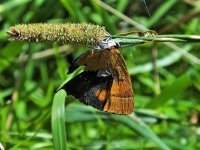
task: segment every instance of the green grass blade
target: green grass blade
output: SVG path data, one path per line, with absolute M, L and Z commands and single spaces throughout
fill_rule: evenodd
M 145 122 L 136 116 L 134 115 L 127 116 L 119 115 L 112 114 L 101 111 L 99 111 L 90 107 L 79 104 L 75 104 L 71 103 L 73 104 L 68 105 L 66 109 L 66 115 L 65 116 L 66 122 L 72 123 L 76 122 L 87 121 L 95 121 L 99 119 L 99 118 L 107 120 L 112 120 L 121 124 L 123 124 L 128 127 L 133 131 L 138 133 L 144 137 L 152 141 L 156 144 L 157 147 L 159 147 L 164 150 L 169 150 L 168 146 L 150 129 L 148 125 L 145 124 Z M 70 116 L 68 115 L 67 114 L 70 114 Z
M 149 127 L 145 122 L 138 117 L 132 114 L 128 116 L 115 115 L 111 115 L 111 118 L 116 121 L 120 121 L 119 122 L 124 124 L 133 130 L 137 132 L 148 139 L 152 140 L 157 146 L 164 150 L 169 150 L 170 148 L 155 134 Z
M 174 97 L 182 92 L 184 92 L 189 85 L 191 85 L 192 82 L 190 72 L 188 72 L 184 74 L 178 78 L 170 85 L 163 90 L 160 95 L 156 96 L 150 103 L 150 104 L 146 106 L 150 108 L 155 108 L 160 107 L 165 104 L 172 98 L 174 98 Z
M 23 5 L 31 1 L 29 0 L 19 0 L 21 1 L 17 0 L 13 0 L 11 1 L 7 1 L 1 4 L 0 5 L 0 13 L 2 13 L 11 9 L 12 9 L 17 6 L 20 7 L 18 6 Z
M 116 8 L 116 10 L 121 11 L 119 12 L 124 12 L 125 10 L 128 6 L 129 1 L 128 0 L 124 0 L 122 1 L 118 1 Z
M 53 101 L 52 112 L 52 129 L 53 139 L 54 149 L 59 150 L 66 150 L 66 146 L 67 142 L 66 139 L 65 122 L 65 104 L 66 92 L 63 90 L 59 90 L 54 97 Z
M 153 26 L 158 22 L 159 22 L 159 21 L 167 12 L 168 11 L 169 11 L 171 7 L 175 5 L 176 2 L 178 2 L 178 0 L 167 0 L 169 1 L 165 1 L 165 3 L 159 7 L 159 8 L 154 14 L 150 20 L 147 26 L 147 28 L 151 28 Z
M 62 0 L 60 0 L 61 3 L 68 12 L 69 12 L 70 16 L 75 17 L 76 17 L 76 14 L 73 8 L 72 6 L 71 8 L 71 4 L 70 1 L 66 0 L 68 1 Z
M 81 22 L 87 22 L 86 16 L 82 14 L 84 13 L 82 12 L 81 7 L 81 3 L 78 1 L 62 0 L 60 0 L 60 1 L 64 7 L 69 13 L 73 18 L 74 19 L 75 19 Z
M 64 81 L 58 89 L 59 90 L 69 81 L 78 75 L 82 72 L 83 72 L 85 67 L 81 66 L 76 69 L 76 70 L 69 74 L 68 73 L 65 81 Z
M 171 65 L 179 61 L 182 57 L 183 56 L 179 53 L 175 52 L 171 52 L 171 53 L 164 57 L 157 60 L 157 67 L 160 68 L 166 67 Z M 134 66 L 132 66 L 128 67 L 129 74 L 132 75 L 140 73 L 143 73 L 148 72 L 153 70 L 153 66 L 152 62 L 148 62 L 148 63 L 140 65 Z M 188 51 L 192 50 L 192 49 L 190 45 L 187 45 L 182 48 L 183 50 L 188 52 Z

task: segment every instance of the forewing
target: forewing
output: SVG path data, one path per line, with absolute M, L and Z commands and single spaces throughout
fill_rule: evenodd
M 97 77 L 98 76 L 107 76 L 112 75 L 113 78 L 120 80 L 126 77 L 127 71 L 124 61 L 124 60 L 118 49 L 114 48 L 110 48 L 112 49 L 98 50 L 96 50 L 94 49 L 86 52 L 80 56 L 76 59 L 75 64 L 79 65 L 80 66 L 82 65 L 86 67 L 86 70 L 91 71 L 98 71 Z

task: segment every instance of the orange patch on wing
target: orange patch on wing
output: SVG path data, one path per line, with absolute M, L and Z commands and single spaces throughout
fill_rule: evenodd
M 109 98 L 106 103 L 103 110 L 106 111 L 115 113 L 120 114 L 131 114 L 133 111 L 133 99 L 134 101 L 132 87 L 130 82 L 130 78 L 129 77 L 125 80 L 118 81 L 114 80 L 112 85 Z
M 105 101 L 107 99 L 108 95 L 108 91 L 104 90 L 97 90 L 95 93 L 95 94 L 98 98 L 100 101 Z

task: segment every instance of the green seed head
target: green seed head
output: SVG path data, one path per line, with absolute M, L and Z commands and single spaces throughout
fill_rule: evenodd
M 42 23 L 39 23 L 35 24 L 21 24 L 13 26 L 7 31 L 7 33 L 10 37 L 11 40 L 31 41 L 38 42 L 52 43 L 69 44 L 78 44 L 85 45 L 94 46 L 106 39 L 110 37 L 110 34 L 106 31 L 104 27 L 97 25 L 83 23 L 81 24 L 70 23 L 62 24 L 54 24 Z

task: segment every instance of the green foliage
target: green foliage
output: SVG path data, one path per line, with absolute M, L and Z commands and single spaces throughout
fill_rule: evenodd
M 119 115 L 113 114 L 109 114 L 104 112 L 98 111 L 97 110 L 90 107 L 90 108 L 85 107 L 87 106 L 80 105 L 82 106 L 76 105 L 72 105 L 71 103 L 66 109 L 66 121 L 71 123 L 75 122 L 86 121 L 93 121 L 101 119 L 103 119 L 108 122 L 111 121 L 116 122 L 118 123 L 126 126 L 129 127 L 132 132 L 136 132 L 140 135 L 147 138 L 151 139 L 157 146 L 163 149 L 169 149 L 168 146 L 165 145 L 152 131 L 145 123 L 143 120 L 133 114 L 129 116 Z M 125 147 L 127 146 L 122 147 L 120 146 L 121 149 L 125 149 L 130 148 L 132 147 Z M 73 114 L 69 116 L 68 114 Z M 118 148 L 116 147 L 114 146 L 114 148 Z M 108 125 L 110 124 L 109 122 Z
M 65 150 L 66 150 L 66 143 L 67 143 L 66 139 L 65 122 L 65 104 L 66 92 L 63 90 L 61 90 L 56 93 L 53 101 L 52 114 L 52 122 L 51 120 L 52 128 L 52 132 L 54 143 L 54 149 Z
M 135 101 L 134 114 L 127 116 L 122 116 L 103 112 L 81 104 L 70 96 L 66 97 L 66 93 L 62 90 L 56 91 L 62 84 L 68 81 L 81 72 L 84 68 L 79 68 L 74 72 L 67 74 L 71 63 L 73 59 L 90 48 L 86 47 L 72 45 L 63 47 L 59 45 L 51 44 L 17 42 L 9 41 L 5 31 L 11 26 L 21 23 L 38 23 L 42 22 L 59 23 L 71 22 L 75 23 L 86 22 L 105 26 L 107 31 L 112 34 L 116 34 L 141 30 L 132 26 L 127 19 L 111 13 L 106 8 L 99 5 L 97 0 L 83 1 L 85 0 L 78 1 L 62 0 L 58 1 L 48 0 L 50 1 L 38 0 L 33 1 L 25 0 L 14 0 L 10 1 L 2 0 L 0 6 L 1 31 L 0 32 L 0 82 L 0 142 L 5 149 L 19 150 L 28 149 L 34 150 L 39 149 L 47 150 L 52 149 L 166 149 L 193 150 L 200 149 L 199 124 L 200 107 L 199 103 L 200 91 L 200 84 L 199 43 L 189 42 L 179 42 L 174 46 L 167 43 L 159 43 L 155 44 L 151 43 L 130 47 L 120 49 L 125 59 L 132 80 L 135 97 Z M 145 5 L 140 1 L 132 1 L 124 0 L 116 1 L 106 0 L 105 3 L 128 17 L 149 28 L 169 35 L 174 34 L 185 35 L 196 34 L 200 33 L 199 19 L 198 15 L 191 15 L 199 12 L 198 1 L 192 2 L 172 0 L 166 1 L 147 1 L 147 6 L 152 17 L 149 18 Z M 153 66 L 152 60 L 157 64 Z

